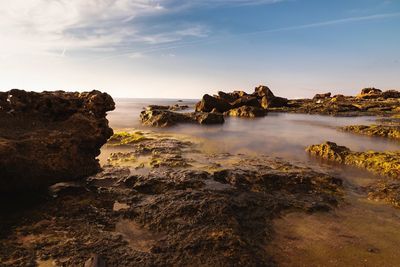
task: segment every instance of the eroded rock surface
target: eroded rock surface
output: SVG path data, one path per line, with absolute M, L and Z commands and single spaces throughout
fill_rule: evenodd
M 60 191 L 56 198 L 41 204 L 30 210 L 6 215 L 0 230 L 0 258 L 3 266 L 28 266 L 40 261 L 51 260 L 62 266 L 82 266 L 93 254 L 98 255 L 110 266 L 274 266 L 273 255 L 266 246 L 273 237 L 272 220 L 283 211 L 326 211 L 336 206 L 342 199 L 341 180 L 303 166 L 298 166 L 262 155 L 256 157 L 241 155 L 219 154 L 205 154 L 199 151 L 194 143 L 170 137 L 157 138 L 145 135 L 146 139 L 127 144 L 121 140 L 121 146 L 129 153 L 133 153 L 139 162 L 143 162 L 147 171 L 135 172 L 135 164 L 106 166 L 103 172 L 86 179 L 81 190 Z M 155 156 L 164 164 L 155 166 L 151 164 Z M 168 160 L 172 155 L 179 155 L 172 163 Z M 113 147 L 119 144 L 114 137 Z M 179 162 L 191 164 L 177 164 Z
M 400 124 L 398 125 L 354 125 L 342 127 L 341 130 L 351 132 L 358 134 L 366 135 L 371 136 L 376 136 L 389 138 L 393 139 L 400 140 Z
M 201 112 L 179 113 L 164 109 L 147 109 L 141 112 L 140 117 L 143 125 L 155 127 L 166 127 L 175 125 L 179 123 L 194 123 L 210 125 L 211 124 L 220 124 L 224 123 L 224 118 L 222 114 L 218 113 L 210 112 L 211 113 Z
M 266 109 L 286 106 L 289 101 L 285 98 L 275 96 L 267 86 L 261 85 L 255 88 L 253 94 L 248 94 L 242 91 L 237 91 L 230 93 L 218 92 L 218 95 L 211 96 L 207 94 L 196 104 L 196 111 L 206 112 L 210 112 L 215 109 L 217 111 L 226 115 L 231 116 L 252 117 L 265 115 L 267 112 L 261 112 L 262 109 L 266 110 Z
M 318 145 L 308 146 L 307 151 L 311 154 L 328 160 L 359 167 L 375 173 L 382 176 L 380 180 L 369 185 L 367 188 L 369 192 L 368 197 L 374 200 L 382 200 L 387 202 L 396 207 L 400 207 L 400 151 L 386 152 L 376 152 L 372 151 L 360 152 L 355 152 L 344 146 L 339 146 L 335 143 L 328 142 Z
M 69 93 L 60 91 L 37 93 L 14 89 L 7 92 L 0 92 L 0 192 L 7 193 L 40 189 L 54 183 L 78 179 L 98 172 L 101 168 L 96 158 L 100 153 L 100 148 L 114 132 L 108 126 L 108 122 L 106 118 L 106 112 L 114 109 L 114 102 L 108 94 L 95 91 L 80 93 Z

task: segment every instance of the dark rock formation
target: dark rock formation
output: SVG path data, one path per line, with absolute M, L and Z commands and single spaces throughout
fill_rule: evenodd
M 106 118 L 106 112 L 114 109 L 114 102 L 108 94 L 96 91 L 81 93 L 69 93 L 61 91 L 37 93 L 14 89 L 7 92 L 0 92 L 0 192 L 10 192 L 40 189 L 61 181 L 75 180 L 98 172 L 101 168 L 96 158 L 100 153 L 100 148 L 114 132 L 108 126 L 108 122 Z
M 313 100 L 322 100 L 327 99 L 331 97 L 331 93 L 329 91 L 328 93 L 320 94 L 316 94 L 313 98 Z
M 218 110 L 218 112 L 222 113 L 230 109 L 232 107 L 231 106 L 228 102 L 223 99 L 211 96 L 207 94 L 205 94 L 200 102 L 196 104 L 196 111 L 203 112 L 211 112 L 214 108 Z
M 382 94 L 382 90 L 374 88 L 363 88 L 360 93 L 357 97 L 359 98 L 366 99 L 371 99 L 380 97 Z
M 252 115 L 242 115 L 245 117 L 261 116 L 261 112 L 257 110 L 261 108 L 264 109 L 286 107 L 289 99 L 275 96 L 267 86 L 259 85 L 252 94 L 248 94 L 242 91 L 235 91 L 231 93 L 227 93 L 219 91 L 217 96 L 204 95 L 201 101 L 196 106 L 196 111 L 209 112 L 216 111 L 231 116 L 242 116 L 237 114 L 246 114 L 240 111 L 249 111 L 251 110 L 257 112 Z
M 155 127 L 166 127 L 175 125 L 179 123 L 189 123 L 212 124 L 220 124 L 224 123 L 224 119 L 222 113 L 211 113 L 199 112 L 183 113 L 173 112 L 169 110 L 163 109 L 147 109 L 141 112 L 140 117 L 143 125 Z
M 223 114 L 230 116 L 239 117 L 247 117 L 249 118 L 260 117 L 264 116 L 268 113 L 264 109 L 252 106 L 241 106 L 241 107 L 233 109 L 230 110 Z
M 382 97 L 386 99 L 391 98 L 400 98 L 400 92 L 396 90 L 386 90 L 388 91 L 384 91 L 382 94 Z

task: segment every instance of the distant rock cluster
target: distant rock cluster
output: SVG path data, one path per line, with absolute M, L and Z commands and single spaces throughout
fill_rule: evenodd
M 223 113 L 230 116 L 249 117 L 257 117 L 264 116 L 269 108 L 283 107 L 288 105 L 288 99 L 275 96 L 271 90 L 267 86 L 261 85 L 255 88 L 255 91 L 250 95 L 243 91 L 235 91 L 231 93 L 226 93 L 219 90 L 218 95 L 211 96 L 207 94 L 203 96 L 202 100 L 196 104 L 196 111 L 217 113 Z

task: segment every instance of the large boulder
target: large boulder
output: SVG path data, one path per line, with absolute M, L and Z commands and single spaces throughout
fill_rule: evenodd
M 277 108 L 287 106 L 288 102 L 288 99 L 280 97 L 275 96 L 271 90 L 266 86 L 262 85 L 261 85 L 257 87 L 256 86 L 254 94 L 253 95 L 257 96 L 260 101 L 259 101 L 262 108 L 266 109 L 271 108 Z
M 69 93 L 61 91 L 37 93 L 14 89 L 7 92 L 0 92 L 0 193 L 13 193 L 17 191 L 39 190 L 58 182 L 74 180 L 94 174 L 100 170 L 100 165 L 96 158 L 100 153 L 100 148 L 113 133 L 106 118 L 106 112 L 114 109 L 115 105 L 113 100 L 108 94 L 95 91 L 80 93 Z
M 227 101 L 223 99 L 211 96 L 207 94 L 205 94 L 202 99 L 201 101 L 196 104 L 196 111 L 203 112 L 210 112 L 214 109 L 218 110 L 218 112 L 222 113 L 230 109 L 232 107 L 231 106 L 228 101 Z
M 271 90 L 267 87 L 267 86 L 261 85 L 255 88 L 255 92 L 252 94 L 258 96 L 260 98 L 266 97 L 269 98 L 274 98 L 275 96 Z

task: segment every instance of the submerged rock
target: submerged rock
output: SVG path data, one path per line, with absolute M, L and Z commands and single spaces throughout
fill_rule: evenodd
M 96 91 L 81 93 L 69 93 L 61 91 L 37 93 L 14 89 L 7 92 L 0 92 L 0 192 L 11 192 L 29 190 L 42 189 L 57 182 L 75 180 L 98 172 L 100 168 L 97 157 L 100 153 L 100 148 L 113 133 L 106 118 L 106 112 L 114 109 L 114 102 L 108 94 Z

